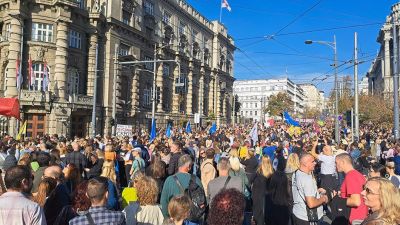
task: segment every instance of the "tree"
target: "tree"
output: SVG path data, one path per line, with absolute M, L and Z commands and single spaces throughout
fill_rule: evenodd
M 393 116 L 394 118 L 393 109 L 393 100 L 385 100 L 382 96 L 372 95 L 359 95 L 359 117 L 360 123 L 371 122 L 375 124 L 388 125 L 392 124 Z
M 304 112 L 304 117 L 308 119 L 317 118 L 321 115 L 321 110 L 317 108 L 315 108 L 305 107 Z
M 268 100 L 268 104 L 265 109 L 264 111 L 268 113 L 272 116 L 278 116 L 284 111 L 292 112 L 293 110 L 293 104 L 294 104 L 291 98 L 288 94 L 284 92 L 281 92 L 275 95 L 271 95 Z
M 354 99 L 352 93 L 352 81 L 350 76 L 345 76 L 337 89 L 338 89 L 339 94 L 338 111 L 339 113 L 343 113 L 352 108 L 354 103 Z M 330 94 L 329 103 L 330 105 L 334 110 L 335 106 L 335 100 L 336 102 L 335 95 L 335 90 L 332 90 Z

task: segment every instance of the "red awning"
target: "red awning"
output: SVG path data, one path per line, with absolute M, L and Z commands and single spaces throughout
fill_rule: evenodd
M 20 119 L 19 100 L 16 98 L 0 98 L 0 115 L 6 116 L 9 117 L 14 117 L 18 119 Z

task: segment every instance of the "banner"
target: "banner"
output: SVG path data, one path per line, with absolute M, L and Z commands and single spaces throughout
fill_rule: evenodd
M 14 117 L 19 120 L 20 118 L 19 104 L 19 100 L 16 98 L 0 98 L 0 115 L 6 116 L 9 117 Z
M 132 125 L 127 125 L 117 124 L 116 129 L 116 136 L 124 137 L 126 136 L 130 137 L 133 136 L 133 130 Z

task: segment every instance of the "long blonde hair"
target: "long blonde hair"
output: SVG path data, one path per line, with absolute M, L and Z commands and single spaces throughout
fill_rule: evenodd
M 263 155 L 261 162 L 258 167 L 257 172 L 267 178 L 268 178 L 272 175 L 274 171 L 272 166 L 271 161 L 269 157 L 265 155 L 264 157 Z
M 381 207 L 378 213 L 378 218 L 383 220 L 389 224 L 400 224 L 400 193 L 399 189 L 392 184 L 390 180 L 380 177 L 373 177 L 369 178 L 367 182 L 377 182 L 379 185 L 379 192 Z
M 115 166 L 114 161 L 110 161 L 106 160 L 103 164 L 101 176 L 108 178 L 115 184 L 116 183 L 116 179 Z
M 290 171 L 295 171 L 300 168 L 300 163 L 298 155 L 295 153 L 291 153 L 288 157 L 286 165 L 286 169 Z
M 52 178 L 46 177 L 39 183 L 37 195 L 33 197 L 33 200 L 37 203 L 42 207 L 44 207 L 47 197 L 49 196 L 56 187 L 57 186 L 57 182 L 56 180 Z

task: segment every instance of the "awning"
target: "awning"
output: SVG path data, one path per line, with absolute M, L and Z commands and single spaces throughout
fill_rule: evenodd
M 16 98 L 0 98 L 0 115 L 6 116 L 9 117 L 14 117 L 18 119 L 20 119 L 19 100 Z

